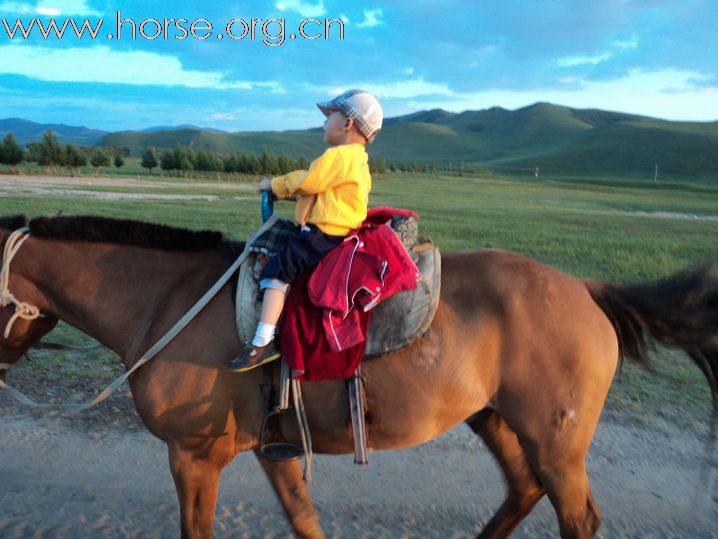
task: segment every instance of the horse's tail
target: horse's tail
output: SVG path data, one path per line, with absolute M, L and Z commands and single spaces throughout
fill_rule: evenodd
M 716 262 L 711 262 L 697 269 L 684 271 L 660 281 L 652 283 L 620 286 L 594 281 L 586 283 L 591 296 L 609 318 L 618 336 L 621 357 L 627 357 L 646 367 L 650 365 L 648 355 L 652 341 L 683 349 L 705 375 L 711 390 L 714 408 L 718 411 L 718 280 L 713 271 Z

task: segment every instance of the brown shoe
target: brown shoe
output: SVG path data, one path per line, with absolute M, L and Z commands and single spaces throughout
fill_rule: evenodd
M 275 360 L 281 357 L 281 353 L 276 346 L 275 342 L 273 339 L 269 344 L 263 347 L 256 347 L 250 344 L 246 344 L 239 357 L 231 361 L 228 368 L 231 372 L 240 373 L 245 372 Z

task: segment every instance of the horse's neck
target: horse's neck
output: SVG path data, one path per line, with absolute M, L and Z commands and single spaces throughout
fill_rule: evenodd
M 172 310 L 189 302 L 188 307 L 219 268 L 213 269 L 218 263 L 218 257 L 210 253 L 183 253 L 134 247 L 83 242 L 49 241 L 38 239 L 27 246 L 36 258 L 33 264 L 26 264 L 25 270 L 32 273 L 31 279 L 47 302 L 47 309 L 57 317 L 93 337 L 121 355 L 148 335 L 155 322 L 162 323 L 161 317 L 174 316 Z M 189 296 L 187 301 L 183 301 L 183 295 Z

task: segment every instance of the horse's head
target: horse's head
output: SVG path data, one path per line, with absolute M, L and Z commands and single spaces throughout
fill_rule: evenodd
M 54 317 L 47 316 L 33 320 L 19 320 L 14 323 L 11 329 L 10 334 L 7 339 L 0 331 L 0 380 L 4 381 L 8 370 L 15 364 L 31 346 L 37 342 L 57 325 L 58 319 Z M 2 308 L 2 313 L 0 313 L 0 327 L 4 328 L 8 322 L 13 313 L 10 307 Z
M 4 380 L 8 370 L 36 342 L 55 327 L 58 321 L 56 317 L 38 310 L 37 317 L 32 316 L 32 311 L 36 309 L 38 291 L 28 279 L 13 272 L 11 260 L 14 254 L 8 247 L 8 241 L 13 231 L 25 225 L 25 219 L 21 216 L 8 218 L 0 218 L 0 249 L 3 253 L 0 262 L 0 380 Z

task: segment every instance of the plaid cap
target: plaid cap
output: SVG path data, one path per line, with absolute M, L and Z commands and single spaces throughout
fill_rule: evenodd
M 377 98 L 373 95 L 365 91 L 357 89 L 353 89 L 347 91 L 331 100 L 326 102 L 317 103 L 318 107 L 325 116 L 329 116 L 333 111 L 340 111 L 348 117 L 353 119 L 358 129 L 367 139 L 369 143 L 373 142 L 381 129 L 383 118 L 383 110 Z

